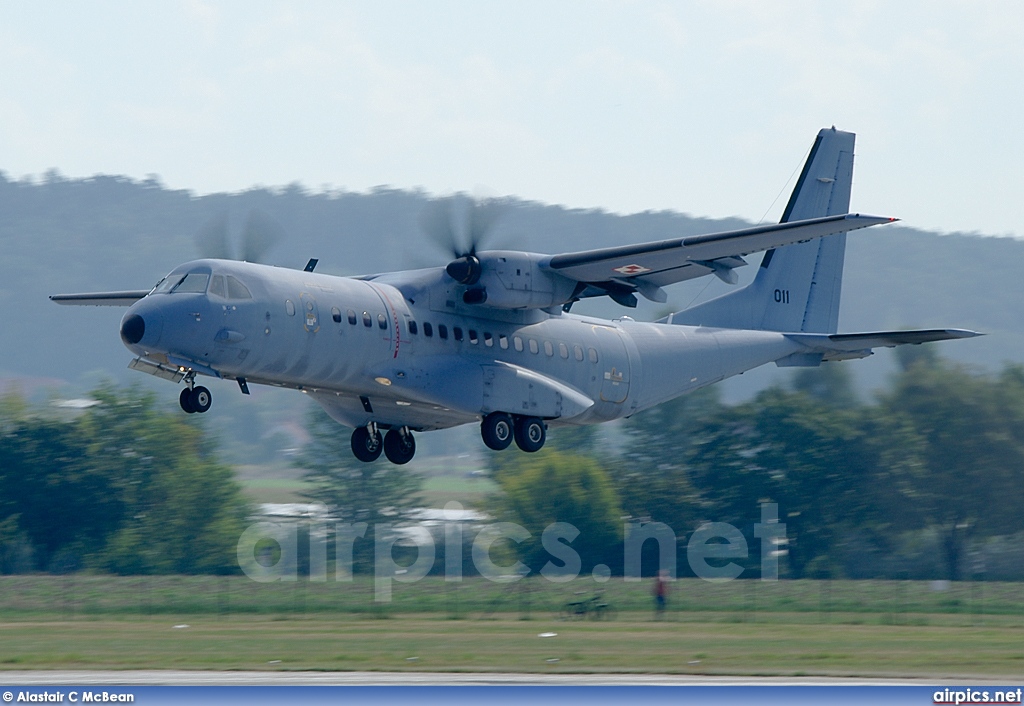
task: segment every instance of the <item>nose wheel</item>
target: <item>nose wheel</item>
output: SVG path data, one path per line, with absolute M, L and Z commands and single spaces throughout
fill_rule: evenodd
M 179 403 L 183 411 L 190 414 L 195 413 L 204 413 L 209 410 L 212 405 L 212 396 L 209 390 L 202 386 L 198 386 L 191 388 L 187 387 L 182 390 L 179 396 Z

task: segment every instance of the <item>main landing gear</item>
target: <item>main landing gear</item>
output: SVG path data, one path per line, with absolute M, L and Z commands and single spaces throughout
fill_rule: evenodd
M 411 461 L 415 453 L 415 440 L 411 431 L 406 427 L 390 429 L 383 437 L 374 422 L 367 426 L 356 428 L 353 432 L 351 439 L 352 452 L 359 461 L 370 462 L 377 460 L 383 452 L 389 461 L 397 465 L 402 465 Z
M 542 419 L 535 417 L 514 416 L 503 412 L 493 412 L 484 417 L 481 424 L 481 435 L 486 446 L 494 450 L 504 450 L 510 445 L 513 439 L 521 450 L 532 453 L 542 449 L 546 439 L 546 425 Z
M 194 386 L 194 372 L 191 377 L 186 377 L 187 387 L 182 390 L 179 399 L 179 403 L 183 411 L 189 414 L 196 413 L 204 413 L 208 411 L 212 404 L 212 395 L 208 389 L 202 386 Z

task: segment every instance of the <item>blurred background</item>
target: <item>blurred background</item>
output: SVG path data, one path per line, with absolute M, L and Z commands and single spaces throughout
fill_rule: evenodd
M 798 580 L 1024 580 L 1024 368 L 1024 246 L 1017 194 L 1024 139 L 1012 119 L 1021 112 L 1022 10 L 1017 4 L 849 3 L 838 6 L 744 3 L 384 3 L 205 3 L 198 0 L 164 5 L 36 3 L 0 9 L 0 327 L 0 571 L 7 574 L 238 575 L 235 542 L 244 525 L 261 514 L 308 524 L 308 502 L 323 501 L 337 520 L 427 522 L 421 512 L 457 500 L 467 509 L 467 543 L 481 521 L 504 518 L 538 531 L 555 519 L 587 527 L 582 570 L 603 564 L 620 575 L 624 521 L 661 521 L 674 528 L 683 560 L 687 536 L 704 520 L 732 522 L 755 549 L 761 502 L 778 502 L 789 540 L 779 548 L 783 578 Z M 58 309 L 47 294 L 147 288 L 182 261 L 216 253 L 242 257 L 255 239 L 262 262 L 296 269 L 315 256 L 323 273 L 349 275 L 444 264 L 447 255 L 421 231 L 422 214 L 432 201 L 455 194 L 501 198 L 493 245 L 542 252 L 570 251 L 736 228 L 778 219 L 817 129 L 832 125 L 859 133 L 852 210 L 901 217 L 903 222 L 850 237 L 839 328 L 963 327 L 988 336 L 797 372 L 764 368 L 617 424 L 552 434 L 551 447 L 535 457 L 485 451 L 475 426 L 422 435 L 416 460 L 406 468 L 354 465 L 347 435 L 298 394 L 257 388 L 246 398 L 230 383 L 213 384 L 214 413 L 187 419 L 176 410 L 176 387 L 129 371 L 116 308 Z M 673 286 L 668 304 L 625 310 L 610 302 L 582 302 L 573 311 L 648 320 L 724 293 L 729 285 L 710 279 Z M 528 543 L 516 554 L 536 572 L 546 559 Z M 742 576 L 759 578 L 759 554 L 752 548 Z

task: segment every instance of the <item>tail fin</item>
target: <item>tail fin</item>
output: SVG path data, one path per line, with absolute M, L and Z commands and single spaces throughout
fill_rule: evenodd
M 846 234 L 842 233 L 808 242 L 787 246 L 766 252 L 754 281 L 746 287 L 677 313 L 670 318 L 672 323 L 681 324 L 791 332 L 833 333 L 837 331 Z M 849 209 L 855 134 L 837 130 L 833 127 L 819 132 L 782 217 L 783 222 L 847 213 Z

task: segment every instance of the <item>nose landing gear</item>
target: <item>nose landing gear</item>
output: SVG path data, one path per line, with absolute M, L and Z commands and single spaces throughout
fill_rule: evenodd
M 209 410 L 212 404 L 212 396 L 209 390 L 202 386 L 194 386 L 194 377 L 188 380 L 188 387 L 182 390 L 179 396 L 179 403 L 183 411 L 189 414 L 196 413 L 204 413 Z
M 196 386 L 195 381 L 196 375 L 195 371 L 190 370 L 185 374 L 184 379 L 187 387 L 180 392 L 179 399 L 179 403 L 183 411 L 189 414 L 198 413 L 204 413 L 208 411 L 212 404 L 212 396 L 209 390 L 202 386 Z

